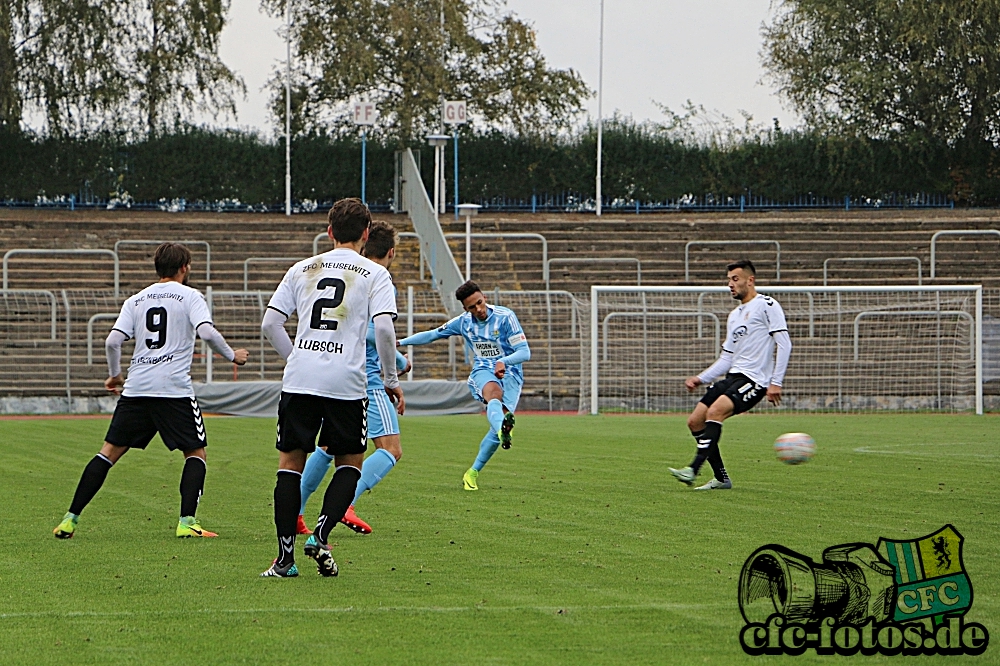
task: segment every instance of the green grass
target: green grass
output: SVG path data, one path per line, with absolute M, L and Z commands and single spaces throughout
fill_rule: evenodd
M 146 452 L 130 452 L 112 471 L 104 488 L 83 515 L 75 539 L 58 542 L 50 533 L 68 505 L 80 473 L 100 444 L 106 420 L 0 421 L 0 493 L 5 518 L 0 542 L 0 663 L 117 664 L 257 663 L 528 664 L 555 663 L 771 663 L 780 657 L 745 657 L 739 647 L 738 573 L 746 557 L 764 543 L 778 543 L 817 559 L 824 547 L 847 542 L 916 538 L 951 522 L 966 537 L 964 557 L 976 594 L 969 617 L 1000 633 L 1000 559 L 997 419 L 989 417 L 924 415 L 744 415 L 726 423 L 722 447 L 736 489 L 730 492 L 696 493 L 669 478 L 665 467 L 688 464 L 693 447 L 681 416 L 524 417 L 519 417 L 512 450 L 499 451 L 480 477 L 478 494 L 461 490 L 461 476 L 473 459 L 486 422 L 480 416 L 403 419 L 404 459 L 387 479 L 357 504 L 358 513 L 376 528 L 371 536 L 355 535 L 340 525 L 330 538 L 342 573 L 336 580 L 316 577 L 313 562 L 299 556 L 303 575 L 293 580 L 258 579 L 275 554 L 271 503 L 276 463 L 273 420 L 209 418 L 209 473 L 199 518 L 221 538 L 195 541 L 174 539 L 181 459 L 154 440 Z M 811 433 L 819 451 L 808 465 L 789 467 L 776 462 L 770 442 L 787 430 Z M 807 653 L 791 663 L 838 661 Z M 993 646 L 978 660 L 996 664 L 999 646 Z

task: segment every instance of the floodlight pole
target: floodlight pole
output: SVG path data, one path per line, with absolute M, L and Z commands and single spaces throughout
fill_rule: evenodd
M 596 186 L 596 216 L 602 216 L 602 148 L 603 130 L 602 113 L 603 91 L 603 47 L 604 25 L 604 0 L 601 0 L 600 5 L 599 61 L 598 102 L 597 145 Z
M 366 204 L 366 131 L 366 127 L 363 126 L 362 131 L 362 145 L 361 168 L 361 201 Z
M 458 220 L 459 214 L 459 172 L 458 161 L 459 157 L 458 140 L 458 132 L 456 126 L 453 131 L 454 163 L 454 191 L 455 213 L 455 219 Z
M 285 186 L 285 216 L 291 216 L 291 179 L 290 156 L 290 115 L 291 111 L 290 94 L 290 79 L 291 57 L 290 45 L 291 27 L 291 0 L 286 0 L 286 66 L 285 89 L 286 94 L 285 141 L 285 159 L 286 163 Z

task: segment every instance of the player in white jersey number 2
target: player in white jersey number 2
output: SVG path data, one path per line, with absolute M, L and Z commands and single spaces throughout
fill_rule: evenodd
M 463 488 L 468 491 L 478 491 L 478 475 L 501 444 L 505 450 L 511 447 L 511 432 L 515 422 L 514 415 L 523 385 L 522 364 L 530 359 L 530 350 L 523 330 L 513 310 L 499 306 L 489 306 L 479 286 L 471 280 L 459 286 L 454 294 L 466 311 L 438 328 L 413 335 L 399 342 L 400 346 L 421 345 L 453 336 L 462 336 L 474 357 L 468 383 L 472 395 L 486 405 L 486 415 L 491 428 L 481 442 L 479 453 L 473 465 L 463 476 Z
M 395 365 L 395 292 L 387 269 L 359 254 L 368 238 L 371 219 L 368 209 L 358 198 L 337 201 L 330 211 L 328 233 L 334 242 L 334 250 L 299 262 L 290 268 L 270 300 L 261 328 L 286 363 L 279 406 L 276 447 L 279 451 L 279 466 L 274 494 L 274 517 L 278 540 L 278 558 L 262 576 L 287 578 L 299 575 L 293 556 L 301 498 L 301 477 L 308 454 L 316 450 L 316 439 L 334 458 L 336 470 L 325 492 L 322 511 L 304 547 L 305 554 L 316 561 L 320 575 L 333 577 L 339 572 L 328 545 L 328 535 L 353 502 L 367 446 L 366 337 L 369 321 L 374 322 L 376 345 L 384 378 L 384 389 L 401 408 L 403 399 Z M 294 344 L 282 325 L 292 313 L 298 313 L 298 324 Z
M 732 483 L 724 466 L 719 449 L 723 421 L 731 416 L 751 410 L 763 397 L 776 406 L 781 402 L 782 385 L 792 348 L 784 313 L 779 303 L 770 297 L 757 293 L 755 286 L 755 268 L 750 260 L 744 259 L 727 265 L 729 286 L 732 297 L 741 303 L 728 316 L 726 337 L 718 360 L 701 374 L 687 378 L 685 385 L 689 392 L 706 383 L 712 382 L 688 419 L 688 426 L 697 443 L 696 456 L 689 467 L 670 470 L 674 477 L 689 486 L 693 483 L 703 463 L 708 459 L 715 477 L 695 490 L 731 489 Z
M 185 461 L 180 484 L 181 504 L 180 518 L 176 531 L 177 537 L 215 537 L 214 533 L 202 529 L 195 517 L 206 474 L 206 432 L 201 412 L 194 394 L 190 373 L 196 334 L 227 360 L 243 366 L 249 356 L 246 349 L 232 350 L 212 324 L 210 311 L 202 295 L 185 284 L 190 273 L 191 253 L 182 244 L 163 243 L 154 252 L 154 262 L 159 281 L 126 300 L 106 342 L 109 375 L 104 387 L 117 394 L 123 386 L 102 449 L 85 468 L 67 514 L 54 531 L 55 537 L 65 539 L 73 536 L 81 513 L 102 486 L 112 466 L 131 448 L 144 449 L 158 432 L 168 449 L 182 451 Z M 123 382 L 120 364 L 122 342 L 133 338 L 135 343 L 127 378 Z

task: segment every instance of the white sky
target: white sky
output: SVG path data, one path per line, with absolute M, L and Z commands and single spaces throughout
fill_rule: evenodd
M 606 116 L 617 110 L 638 120 L 663 118 L 654 100 L 679 112 L 686 99 L 739 120 L 738 110 L 749 111 L 756 121 L 768 124 L 776 116 L 786 128 L 799 124 L 795 114 L 784 108 L 769 84 L 762 83 L 760 25 L 768 18 L 771 0 L 605 0 L 604 112 Z M 246 100 L 240 103 L 238 125 L 258 128 L 269 134 L 266 93 L 262 89 L 274 65 L 284 63 L 284 44 L 275 31 L 281 24 L 259 12 L 259 0 L 231 0 L 229 23 L 222 35 L 221 57 L 244 78 L 248 88 Z M 599 0 L 508 0 L 508 7 L 536 28 L 541 50 L 552 67 L 576 69 L 595 91 L 598 84 Z M 590 114 L 596 118 L 597 104 L 596 96 L 586 105 Z

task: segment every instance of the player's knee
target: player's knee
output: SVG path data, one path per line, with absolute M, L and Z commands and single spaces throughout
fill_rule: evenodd
M 728 405 L 722 404 L 718 401 L 709 408 L 706 416 L 706 420 L 716 421 L 720 422 L 730 416 L 732 412 L 732 407 Z
M 700 415 L 690 414 L 687 420 L 687 425 L 689 429 L 693 432 L 699 431 L 704 428 L 705 420 Z

